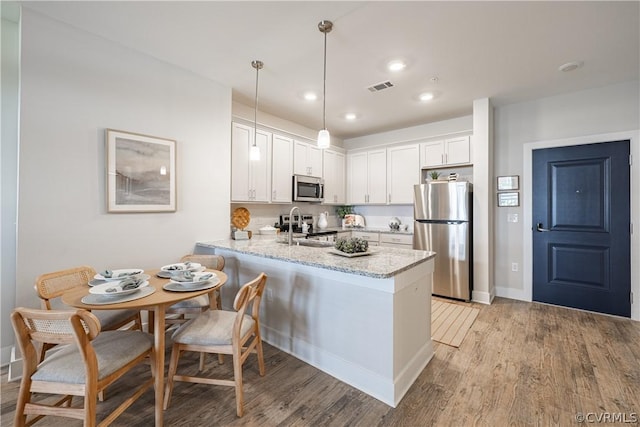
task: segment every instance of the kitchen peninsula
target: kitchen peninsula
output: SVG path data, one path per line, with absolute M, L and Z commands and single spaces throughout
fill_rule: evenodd
M 222 290 L 223 306 L 229 308 L 239 287 L 263 271 L 269 276 L 261 310 L 263 339 L 272 345 L 359 389 L 391 406 L 395 407 L 433 356 L 431 336 L 431 303 L 433 260 L 436 253 L 393 248 L 369 247 L 370 255 L 349 258 L 333 254 L 331 247 L 313 247 L 283 244 L 272 238 L 254 238 L 250 240 L 225 240 L 197 243 L 195 252 L 220 254 L 225 257 L 225 272 L 229 278 Z

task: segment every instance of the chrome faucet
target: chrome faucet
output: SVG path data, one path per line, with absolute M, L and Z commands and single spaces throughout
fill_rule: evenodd
M 302 225 L 302 215 L 299 208 L 297 206 L 293 206 L 291 210 L 289 216 L 289 221 L 288 240 L 288 244 L 290 247 L 293 243 L 293 214 L 294 210 L 298 210 L 298 226 L 301 227 Z

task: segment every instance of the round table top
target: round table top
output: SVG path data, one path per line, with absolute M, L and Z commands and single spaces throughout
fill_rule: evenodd
M 224 285 L 227 280 L 227 276 L 224 272 L 215 270 L 208 269 L 205 271 L 214 272 L 220 281 L 216 286 L 203 290 L 197 290 L 185 292 L 173 292 L 164 290 L 163 287 L 170 279 L 161 278 L 156 276 L 160 269 L 154 269 L 152 270 L 145 270 L 146 274 L 150 275 L 149 282 L 149 286 L 153 286 L 156 290 L 154 293 L 142 298 L 130 301 L 120 302 L 116 302 L 112 304 L 102 304 L 98 305 L 82 303 L 81 299 L 89 294 L 89 286 L 75 288 L 63 294 L 61 298 L 64 303 L 73 307 L 92 310 L 135 309 L 163 305 L 171 305 L 179 301 L 210 293 Z

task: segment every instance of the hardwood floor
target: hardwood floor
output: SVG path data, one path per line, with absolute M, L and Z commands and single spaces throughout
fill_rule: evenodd
M 266 377 L 259 377 L 254 356 L 245 365 L 245 416 L 239 420 L 236 416 L 233 388 L 181 383 L 176 385 L 170 407 L 165 413 L 165 426 L 505 426 L 561 426 L 576 425 L 576 413 L 619 413 L 638 424 L 640 417 L 640 322 L 539 304 L 497 298 L 491 306 L 472 304 L 481 311 L 459 349 L 434 342 L 435 356 L 397 407 L 393 408 L 270 346 L 265 345 Z M 153 426 L 153 393 L 148 393 L 115 421 L 116 426 Z M 2 426 L 11 424 L 19 382 L 7 383 L 7 368 L 2 369 Z M 136 378 L 126 378 L 108 389 L 108 400 L 98 404 L 99 417 L 106 407 L 118 403 L 118 390 L 129 388 Z M 82 424 L 71 420 L 48 417 L 35 425 L 68 427 Z M 220 367 L 214 357 L 208 357 L 206 369 L 231 372 L 230 358 Z M 183 356 L 185 369 L 197 370 L 198 357 L 195 353 Z

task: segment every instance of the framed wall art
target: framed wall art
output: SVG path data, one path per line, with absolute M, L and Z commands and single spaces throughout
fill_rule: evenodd
M 176 212 L 176 141 L 168 139 L 133 133 L 110 129 L 106 129 L 107 185 L 107 211 L 111 213 L 158 212 Z
M 501 193 L 497 193 L 498 203 L 498 207 L 512 207 L 519 206 L 519 192 L 503 192 Z
M 518 174 L 513 176 L 501 176 L 497 177 L 497 187 L 498 191 L 511 190 L 519 190 L 519 178 Z

